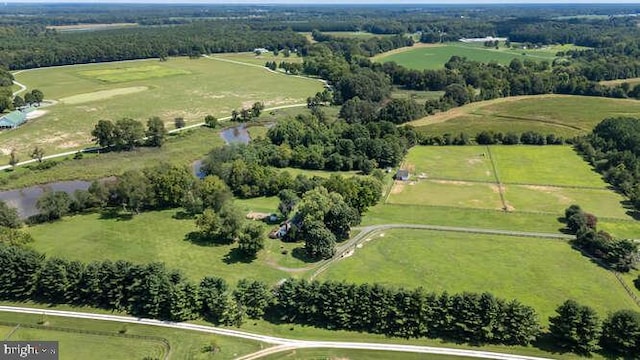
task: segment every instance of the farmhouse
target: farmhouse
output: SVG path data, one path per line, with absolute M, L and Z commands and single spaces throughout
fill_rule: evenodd
M 0 129 L 12 129 L 16 128 L 24 123 L 27 119 L 26 115 L 28 111 L 15 110 L 7 114 L 0 116 Z
M 494 41 L 503 41 L 503 42 L 507 40 L 508 39 L 503 37 L 499 38 L 494 37 L 490 36 L 486 36 L 488 37 L 480 38 L 463 38 L 459 39 L 459 41 L 467 43 L 479 42 Z
M 252 51 L 256 54 L 264 54 L 269 52 L 269 50 L 265 48 L 256 48 Z
M 410 175 L 408 170 L 404 169 L 399 169 L 395 175 L 394 177 L 396 181 L 397 180 L 404 181 L 408 181 Z

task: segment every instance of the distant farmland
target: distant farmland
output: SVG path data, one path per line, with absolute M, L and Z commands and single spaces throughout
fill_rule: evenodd
M 393 61 L 403 66 L 413 69 L 421 70 L 428 69 L 437 69 L 442 68 L 447 61 L 453 56 L 465 57 L 470 60 L 484 62 L 495 62 L 503 64 L 508 64 L 515 58 L 522 60 L 527 59 L 537 61 L 545 60 L 550 62 L 556 58 L 556 52 L 566 50 L 573 46 L 554 46 L 538 49 L 514 49 L 502 47 L 498 49 L 485 47 L 481 44 L 464 43 L 454 42 L 455 43 L 437 44 L 418 44 L 413 47 L 400 49 L 381 54 L 374 57 L 374 60 L 380 62 L 389 62 Z

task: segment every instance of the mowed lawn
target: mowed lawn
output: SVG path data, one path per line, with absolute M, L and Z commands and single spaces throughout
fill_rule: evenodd
M 44 329 L 37 329 L 22 327 L 8 340 L 44 340 L 59 341 L 60 359 L 141 359 L 145 357 L 163 359 L 165 354 L 164 346 L 157 340 L 130 339 L 119 336 L 122 331 L 129 335 L 148 336 L 167 340 L 171 347 L 171 353 L 169 359 L 233 359 L 242 355 L 258 351 L 266 345 L 254 341 L 204 333 L 153 326 L 134 324 L 125 324 L 117 322 L 46 316 L 44 319 L 49 326 L 75 330 L 97 331 L 108 334 L 100 335 L 94 335 Z M 44 318 L 40 315 L 8 313 L 0 312 L 0 321 L 29 325 L 37 325 Z M 213 354 L 204 352 L 203 348 L 214 341 L 219 348 L 219 352 Z M 105 312 L 98 309 L 86 308 L 73 308 L 71 310 L 78 311 Z M 52 306 L 56 310 L 70 310 L 64 306 Z M 19 306 L 26 306 L 21 303 L 10 305 Z
M 223 278 L 233 285 L 242 278 L 263 280 L 272 284 L 289 275 L 267 264 L 267 258 L 272 255 L 267 251 L 260 252 L 257 259 L 252 262 L 245 261 L 237 256 L 236 245 L 199 244 L 188 240 L 188 234 L 196 230 L 193 218 L 178 220 L 174 218 L 178 211 L 174 210 L 147 212 L 136 215 L 129 219 L 125 217 L 106 217 L 100 214 L 92 214 L 67 217 L 57 222 L 29 227 L 27 230 L 35 239 L 31 247 L 50 256 L 56 256 L 86 262 L 96 260 L 126 260 L 138 263 L 164 262 L 168 268 L 178 269 L 194 281 L 198 281 L 205 276 L 217 276 Z M 259 200 L 254 209 L 266 210 L 265 200 Z M 245 202 L 238 205 L 243 209 L 247 209 L 250 205 Z
M 223 59 L 236 61 L 249 64 L 264 66 L 266 62 L 270 62 L 275 61 L 278 66 L 281 62 L 298 63 L 303 63 L 303 58 L 298 56 L 294 53 L 291 53 L 289 57 L 284 56 L 283 52 L 281 52 L 276 56 L 271 52 L 258 55 L 252 52 L 243 52 L 241 53 L 223 53 L 210 55 L 211 57 Z
M 456 293 L 465 291 L 478 292 L 488 291 L 499 297 L 510 299 L 515 298 L 537 310 L 544 324 L 556 307 L 567 299 L 571 298 L 596 309 L 602 316 L 619 309 L 634 309 L 636 305 L 611 273 L 588 260 L 566 242 L 557 240 L 440 232 L 419 230 L 386 230 L 383 236 L 375 236 L 353 255 L 340 261 L 320 275 L 321 279 L 362 283 L 373 282 L 411 288 L 421 286 L 430 291 Z
M 558 136 L 571 137 L 588 133 L 601 121 L 606 117 L 635 116 L 640 112 L 640 102 L 635 100 L 565 95 L 532 95 L 497 99 L 469 104 L 464 106 L 416 120 L 410 123 L 426 134 L 431 135 L 450 133 L 455 135 L 463 131 L 471 137 L 484 130 L 504 133 L 509 132 L 521 133 L 527 131 L 533 131 L 545 134 L 554 134 Z
M 296 349 L 264 357 L 265 360 L 282 360 L 280 359 L 295 360 L 322 359 L 352 359 L 385 360 L 389 359 L 408 360 L 468 360 L 468 357 L 462 357 L 441 355 L 414 353 L 363 350 L 341 349 Z
M 183 117 L 187 125 L 202 121 L 208 113 L 218 117 L 229 116 L 232 110 L 250 106 L 255 102 L 263 102 L 267 108 L 292 104 L 304 103 L 307 97 L 323 89 L 319 81 L 269 72 L 264 68 L 208 59 L 169 58 L 166 62 L 150 60 L 81 65 L 29 70 L 15 74 L 16 80 L 24 84 L 30 89 L 37 88 L 43 91 L 46 99 L 59 100 L 58 104 L 40 109 L 47 112 L 44 116 L 32 120 L 18 129 L 0 134 L 0 151 L 6 156 L 14 147 L 18 152 L 19 159 L 24 160 L 29 159 L 29 153 L 35 145 L 43 147 L 48 154 L 82 148 L 92 144 L 90 132 L 100 119 L 116 120 L 127 117 L 146 122 L 149 117 L 158 116 L 166 123 L 169 129 L 173 129 L 175 117 Z

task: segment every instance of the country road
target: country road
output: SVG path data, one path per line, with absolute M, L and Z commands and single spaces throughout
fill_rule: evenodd
M 275 345 L 269 348 L 237 358 L 239 360 L 258 359 L 265 356 L 288 350 L 308 348 L 356 349 L 365 350 L 405 352 L 429 354 L 450 355 L 473 358 L 507 360 L 551 360 L 546 358 L 534 357 L 483 351 L 438 347 L 384 343 L 351 342 L 331 341 L 300 340 L 283 338 L 209 326 L 186 323 L 182 323 L 124 316 L 65 311 L 7 306 L 0 306 L 0 312 L 45 315 L 50 316 L 120 322 L 195 331 L 257 341 Z
M 355 251 L 358 245 L 370 238 L 373 234 L 383 230 L 394 229 L 414 229 L 453 232 L 507 236 L 526 237 L 565 240 L 570 240 L 576 238 L 573 235 L 552 233 L 530 232 L 507 230 L 459 227 L 434 225 L 412 224 L 384 224 L 380 225 L 373 225 L 360 228 L 360 233 L 343 243 L 338 245 L 336 249 L 336 254 L 333 258 L 323 261 L 313 274 L 311 275 L 310 280 L 314 279 L 328 268 L 333 263 L 343 258 L 349 251 Z

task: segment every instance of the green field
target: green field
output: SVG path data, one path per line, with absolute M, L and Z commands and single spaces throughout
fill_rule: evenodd
M 607 117 L 630 116 L 636 116 L 640 110 L 640 102 L 636 100 L 563 95 L 538 95 L 504 98 L 474 103 L 423 118 L 409 123 L 428 135 L 447 134 L 458 134 L 462 131 L 472 136 L 484 130 L 499 132 L 514 132 L 519 134 L 526 131 L 534 131 L 545 134 L 553 133 L 558 136 L 569 137 L 586 134 L 592 130 L 594 126 Z
M 434 44 L 430 46 L 416 46 L 398 51 L 394 51 L 377 55 L 374 59 L 379 62 L 394 62 L 405 67 L 418 70 L 443 68 L 446 62 L 453 56 L 465 57 L 470 60 L 488 63 L 489 62 L 495 62 L 503 64 L 509 64 L 513 59 L 517 58 L 523 60 L 527 59 L 536 61 L 545 60 L 550 62 L 554 60 L 557 51 L 549 50 L 518 50 L 503 48 L 497 50 L 493 48 L 488 48 L 474 44 L 461 43 L 455 42 L 456 43 Z
M 568 146 L 520 146 L 466 146 L 462 147 L 448 146 L 443 147 L 431 146 L 415 147 L 410 150 L 403 165 L 414 174 L 411 182 L 395 182 L 386 201 L 387 204 L 434 206 L 500 210 L 506 207 L 511 212 L 540 212 L 558 216 L 571 204 L 578 204 L 599 217 L 632 220 L 623 204 L 624 197 L 608 189 L 607 185 L 595 171 Z
M 296 55 L 297 54 L 291 53 L 290 57 L 285 57 L 281 51 L 276 57 L 272 52 L 257 55 L 252 52 L 244 52 L 242 53 L 224 53 L 211 55 L 211 57 L 223 59 L 236 61 L 249 64 L 264 66 L 267 61 L 274 61 L 278 64 L 283 61 L 293 63 L 303 63 L 303 58 Z
M 190 166 L 194 161 L 203 158 L 212 148 L 220 146 L 224 143 L 217 130 L 202 127 L 170 136 L 168 141 L 160 148 L 140 148 L 130 152 L 115 152 L 100 154 L 83 154 L 83 159 L 75 160 L 70 156 L 65 161 L 63 157 L 55 160 L 61 162 L 52 168 L 44 170 L 30 170 L 26 167 L 19 167 L 12 171 L 6 172 L 0 172 L 0 189 L 15 189 L 28 186 L 66 180 L 93 180 L 121 174 L 127 170 L 143 168 L 161 162 Z
M 257 351 L 266 345 L 253 341 L 203 333 L 159 327 L 103 321 L 78 319 L 28 314 L 19 314 L 0 312 L 0 321 L 22 325 L 8 340 L 16 341 L 21 340 L 44 340 L 59 341 L 60 359 L 76 360 L 95 359 L 98 353 L 100 359 L 141 359 L 147 356 L 154 358 L 164 358 L 166 351 L 161 339 L 168 341 L 171 349 L 169 359 L 232 359 L 242 355 Z M 216 343 L 220 350 L 215 354 L 203 352 L 203 347 L 212 343 Z M 47 329 L 47 326 L 72 330 L 98 332 L 98 334 L 85 334 L 76 332 Z M 126 335 L 154 337 L 151 339 L 126 338 L 122 334 L 123 330 Z M 5 326 L 0 328 L 0 335 L 4 335 L 5 330 L 12 327 Z M 38 324 L 44 319 L 46 326 Z M 31 329 L 29 325 L 38 327 Z
M 595 308 L 600 314 L 605 315 L 609 311 L 625 308 L 633 309 L 636 305 L 611 273 L 588 260 L 563 241 L 489 235 L 465 234 L 402 229 L 385 231 L 383 236 L 374 236 L 375 240 L 364 243 L 363 249 L 357 249 L 354 255 L 339 262 L 320 275 L 321 279 L 343 280 L 360 283 L 370 282 L 409 287 L 421 286 L 430 291 L 442 291 L 457 292 L 468 291 L 479 292 L 488 291 L 497 296 L 510 299 L 516 298 L 525 304 L 533 306 L 539 313 L 544 324 L 558 305 L 570 297 Z
M 260 252 L 257 259 L 248 262 L 239 257 L 234 250 L 236 245 L 199 244 L 188 240 L 188 234 L 196 230 L 193 219 L 175 219 L 178 210 L 161 211 L 142 213 L 131 218 L 125 217 L 94 214 L 71 216 L 56 222 L 29 227 L 28 232 L 32 234 L 35 240 L 31 247 L 50 256 L 55 256 L 84 261 L 115 259 L 127 260 L 138 263 L 163 262 L 170 268 L 178 269 L 194 281 L 198 281 L 203 277 L 208 275 L 222 277 L 233 285 L 242 278 L 257 279 L 272 283 L 294 274 L 290 274 L 277 268 L 280 261 L 292 267 L 302 267 L 306 265 L 303 261 L 293 258 L 290 252 L 286 255 L 281 253 L 281 241 L 266 239 L 266 249 Z M 273 211 L 277 203 L 275 198 L 261 198 L 252 203 L 240 200 L 239 205 L 244 211 Z
M 183 117 L 188 125 L 203 121 L 204 115 L 211 114 L 218 117 L 229 116 L 231 110 L 249 106 L 260 100 L 267 108 L 304 102 L 307 97 L 323 89 L 319 81 L 270 72 L 260 66 L 252 66 L 208 59 L 171 58 L 167 61 L 148 60 L 81 65 L 28 70 L 15 74 L 16 80 L 24 84 L 30 89 L 37 88 L 43 91 L 46 99 L 61 100 L 58 104 L 41 108 L 46 114 L 30 121 L 16 130 L 0 133 L 0 152 L 6 156 L 12 148 L 17 149 L 20 160 L 26 160 L 31 149 L 37 145 L 43 147 L 48 154 L 82 148 L 92 143 L 90 132 L 99 119 L 116 120 L 127 116 L 145 122 L 149 117 L 160 116 L 172 130 L 174 117 Z M 234 55 L 238 57 L 248 57 L 244 55 Z

